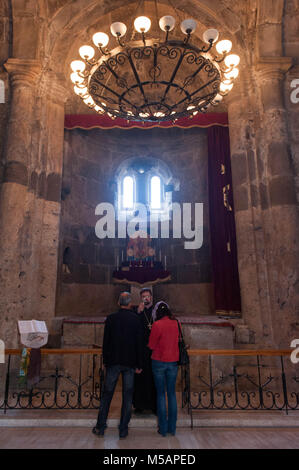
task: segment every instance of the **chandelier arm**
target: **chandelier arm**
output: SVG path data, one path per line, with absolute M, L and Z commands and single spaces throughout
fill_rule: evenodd
M 98 46 L 98 48 L 103 55 L 110 55 L 110 53 L 106 47 L 106 50 L 105 50 L 100 46 Z
M 209 46 L 207 46 L 206 50 L 204 45 L 200 50 L 201 52 L 206 53 L 210 51 L 213 45 L 213 43 L 211 40 L 209 43 Z
M 213 61 L 218 62 L 216 63 L 220 63 L 223 62 L 227 54 L 224 54 L 222 58 L 219 57 L 219 58 L 216 56 L 213 57 Z

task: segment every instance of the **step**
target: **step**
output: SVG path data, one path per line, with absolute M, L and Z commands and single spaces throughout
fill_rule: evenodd
M 266 412 L 254 411 L 250 412 L 236 411 L 202 411 L 193 413 L 193 427 L 228 427 L 232 428 L 263 427 L 299 427 L 299 415 L 298 411 L 291 412 L 287 415 L 283 412 Z M 0 427 L 94 427 L 97 416 L 97 410 L 92 411 L 76 410 L 71 411 L 57 410 L 8 410 L 5 415 L 1 410 L 0 421 Z M 133 414 L 130 423 L 130 428 L 155 428 L 157 425 L 157 418 L 153 415 L 141 415 L 137 417 Z M 186 428 L 191 427 L 191 418 L 187 413 L 183 415 L 180 412 L 177 422 L 177 427 Z M 108 427 L 115 428 L 119 425 L 119 417 L 114 416 L 107 420 Z

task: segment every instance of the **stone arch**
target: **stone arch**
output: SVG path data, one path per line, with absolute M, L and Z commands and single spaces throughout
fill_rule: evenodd
M 93 29 L 99 22 L 99 20 L 105 18 L 104 24 L 107 31 L 107 25 L 119 18 L 127 18 L 127 24 L 132 23 L 132 16 L 136 10 L 136 0 L 117 0 L 108 5 L 102 2 L 89 1 L 87 5 L 83 0 L 78 0 L 74 2 L 68 2 L 58 11 L 53 15 L 48 25 L 48 38 L 46 48 L 46 56 L 51 68 L 55 70 L 58 64 L 62 64 L 63 58 L 66 65 L 64 72 L 68 71 L 68 64 L 77 54 L 78 46 L 82 44 L 82 40 L 90 41 Z M 172 2 L 182 19 L 190 16 L 196 18 L 199 24 L 198 33 L 201 37 L 202 32 L 209 27 L 217 27 L 221 33 L 233 38 L 234 48 L 239 54 L 244 54 L 244 49 L 240 32 L 241 17 L 234 11 L 222 0 L 214 0 L 212 3 L 205 0 L 199 2 L 194 0 L 187 0 L 184 3 L 184 10 L 180 10 L 180 1 Z M 168 2 L 163 0 L 158 3 L 158 11 L 160 17 L 160 11 L 165 14 L 171 10 Z M 145 2 L 151 4 L 154 2 Z M 116 16 L 119 11 L 120 15 Z M 172 12 L 177 16 L 176 12 Z

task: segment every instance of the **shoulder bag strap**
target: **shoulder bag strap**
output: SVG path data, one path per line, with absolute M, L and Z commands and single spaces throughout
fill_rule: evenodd
M 180 324 L 178 320 L 176 320 L 178 324 L 179 334 L 182 340 L 183 340 L 183 336 Z

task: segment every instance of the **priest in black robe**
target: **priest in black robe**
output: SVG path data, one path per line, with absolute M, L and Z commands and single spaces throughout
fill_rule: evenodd
M 136 413 L 141 413 L 145 410 L 150 410 L 156 415 L 156 390 L 152 373 L 151 358 L 151 351 L 148 347 L 149 337 L 152 325 L 154 320 L 152 316 L 153 306 L 153 300 L 151 290 L 148 288 L 143 288 L 140 292 L 140 299 L 141 301 L 136 311 L 136 313 L 140 319 L 142 325 L 143 339 L 142 337 L 143 345 L 143 369 L 140 375 L 135 374 L 133 404 Z

